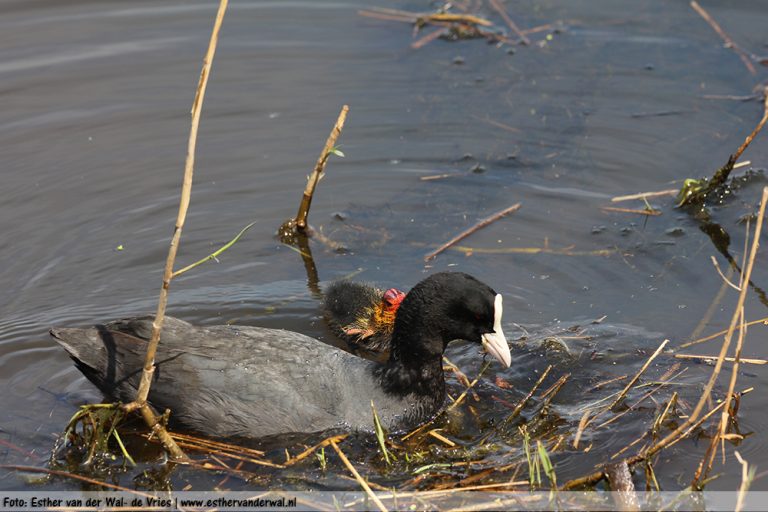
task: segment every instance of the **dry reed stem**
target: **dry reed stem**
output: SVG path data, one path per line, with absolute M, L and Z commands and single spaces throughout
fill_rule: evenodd
M 484 118 L 477 115 L 470 116 L 475 119 L 480 121 L 485 122 L 501 129 L 513 133 L 522 133 L 521 129 L 509 125 L 495 120 L 491 118 L 487 114 Z
M 463 239 L 503 217 L 518 210 L 521 206 L 521 203 L 517 203 L 483 219 L 470 228 L 462 232 L 435 250 L 425 255 L 424 260 L 426 263 L 447 249 Z
M 178 462 L 183 462 L 188 463 L 190 460 L 179 447 L 170 435 L 161 422 L 162 418 L 156 415 L 148 403 L 144 402 L 138 409 L 146 424 L 150 429 L 153 435 L 157 436 L 170 454 L 172 459 Z
M 610 461 L 616 458 L 626 451 L 640 442 L 648 436 L 648 430 L 639 437 L 623 448 L 621 449 L 610 457 Z
M 461 176 L 464 174 L 454 173 L 444 173 L 446 174 L 432 175 L 424 176 L 420 177 L 420 181 L 430 181 L 448 178 L 457 176 Z
M 722 461 L 725 465 L 725 441 L 726 431 L 731 413 L 730 404 L 737 380 L 741 351 L 746 330 L 744 318 L 744 309 L 743 304 L 737 310 L 741 328 L 738 335 L 735 350 L 734 364 L 732 370 L 728 391 L 726 395 L 725 404 L 718 429 L 718 435 L 713 436 L 708 453 L 705 459 L 708 459 L 706 465 L 702 459 L 702 473 L 696 475 L 695 482 L 707 476 L 711 470 L 717 450 L 717 441 L 720 440 L 721 444 Z M 756 251 L 750 252 L 749 271 L 753 263 L 752 258 L 756 255 Z M 742 274 L 742 278 L 740 281 L 740 286 L 745 287 L 747 283 L 744 279 L 745 274 Z M 759 224 L 762 217 L 762 211 L 761 216 L 756 227 L 756 235 L 759 236 Z M 763 204 L 768 198 L 765 193 L 768 189 L 764 188 Z M 747 239 L 749 234 L 749 229 L 747 226 Z M 759 243 L 756 237 L 754 243 Z
M 663 213 L 659 210 L 651 209 L 631 209 L 625 208 L 609 207 L 605 206 L 600 208 L 602 211 L 611 212 L 626 213 L 643 215 L 650 216 L 659 216 Z
M 664 444 L 660 442 L 648 447 L 643 448 L 639 453 L 626 459 L 629 466 L 648 459 L 663 448 L 668 448 L 685 438 L 714 414 L 722 409 L 726 402 L 722 402 L 697 421 L 689 422 L 690 416 L 682 426 L 683 428 L 678 428 L 673 433 L 685 431 L 682 435 L 668 436 L 672 439 Z M 594 485 L 604 478 L 604 473 L 602 469 L 588 475 L 570 480 L 561 486 L 559 490 L 570 490 L 578 487 Z M 742 396 L 749 393 L 755 388 L 748 388 L 739 393 Z M 647 433 L 637 440 L 633 441 L 630 446 L 635 444 L 647 434 Z M 616 456 L 627 449 L 625 448 L 617 452 Z
M 604 249 L 584 251 L 575 251 L 572 246 L 556 249 L 548 247 L 523 247 L 479 248 L 464 246 L 455 246 L 448 249 L 460 252 L 466 255 L 471 255 L 475 253 L 482 254 L 545 254 L 569 256 L 610 256 L 620 251 L 617 249 Z
M 737 291 L 741 291 L 739 286 L 736 285 L 731 282 L 728 277 L 725 276 L 723 272 L 722 272 L 716 259 L 714 256 L 710 256 L 712 262 L 714 267 L 721 278 L 724 284 L 732 288 Z
M 700 319 L 690 336 L 690 337 L 694 339 L 698 338 L 715 313 L 727 291 L 728 285 L 724 281 L 720 288 L 704 314 Z M 735 271 L 733 264 L 727 267 L 727 275 L 725 275 L 725 281 L 729 282 Z M 748 252 L 745 246 L 744 255 Z
M 341 133 L 349 109 L 348 105 L 344 105 L 341 110 L 336 122 L 329 135 L 321 153 L 310 176 L 309 176 L 295 220 L 296 228 L 300 231 L 304 231 L 307 227 L 307 218 L 314 191 L 323 173 L 332 149 Z
M 249 462 L 258 465 L 280 469 L 284 469 L 285 465 L 279 464 L 245 455 L 235 453 L 227 451 L 218 450 L 213 448 L 200 445 L 192 442 L 182 441 L 176 441 L 179 446 L 188 450 L 197 450 L 209 455 L 223 465 L 223 462 L 218 461 L 215 457 L 216 455 L 236 460 L 242 462 Z
M 659 415 L 655 421 L 652 429 L 654 434 L 655 435 L 662 426 L 669 412 L 674 405 L 676 405 L 678 398 L 678 393 L 674 392 L 661 415 Z
M 747 69 L 752 75 L 756 75 L 756 70 L 748 55 L 737 45 L 711 16 L 694 0 L 690 2 L 691 7 L 700 15 L 723 40 L 727 48 L 731 48 L 737 53 Z
M 623 375 L 621 376 L 620 376 L 603 381 L 596 384 L 591 388 L 586 392 L 591 392 L 599 389 L 607 385 L 627 378 L 629 376 L 627 375 Z
M 195 444 L 203 448 L 214 448 L 224 452 L 229 452 L 242 455 L 261 456 L 266 455 L 263 451 L 231 444 L 191 435 L 174 432 L 170 432 L 170 434 L 174 439 L 174 440 L 187 442 L 191 444 Z
M 762 117 L 758 124 L 751 133 L 750 133 L 742 144 L 732 156 L 731 160 L 735 162 L 742 154 L 750 144 L 754 138 L 762 129 L 768 120 L 768 85 L 763 89 L 764 99 L 764 112 Z M 737 168 L 734 164 L 733 169 Z
M 725 402 L 722 402 L 714 407 L 697 421 L 694 423 L 689 425 L 683 434 L 666 445 L 658 448 L 659 442 L 649 448 L 646 457 L 649 457 L 660 450 L 662 448 L 668 448 L 677 444 L 680 440 L 684 439 L 692 433 L 695 429 L 700 427 L 703 423 L 725 406 Z M 749 393 L 755 388 L 748 388 L 740 392 L 740 397 Z
M 574 440 L 572 444 L 574 449 L 578 449 L 579 442 L 584 430 L 588 424 L 589 416 L 589 411 L 585 411 L 580 420 Z
M 292 457 L 285 462 L 283 466 L 291 466 L 304 459 L 313 453 L 318 449 L 323 448 L 327 446 L 333 442 L 339 442 L 345 439 L 349 434 L 342 434 L 340 435 L 336 435 L 328 438 L 305 450 L 305 451 L 294 457 Z
M 749 466 L 746 460 L 744 460 L 738 451 L 735 451 L 735 455 L 738 461 L 742 466 L 742 478 L 738 492 L 736 504 L 734 508 L 734 512 L 739 512 L 743 509 L 747 491 L 748 491 L 750 485 Z
M 411 43 L 411 49 L 419 49 L 431 42 L 437 39 L 446 32 L 446 29 L 442 27 L 439 27 L 434 30 L 428 33 L 417 40 Z
M 546 409 L 560 390 L 570 377 L 572 375 L 569 373 L 564 375 L 557 381 L 540 397 L 543 401 L 541 405 L 540 410 Z
M 675 354 L 674 358 L 683 359 L 687 359 L 700 360 L 711 361 L 719 359 L 717 356 L 702 355 L 683 354 Z M 768 364 L 768 360 L 760 359 L 741 358 L 738 360 L 742 363 L 748 364 L 763 365 Z M 725 357 L 725 362 L 734 362 L 737 360 L 732 357 Z
M 594 427 L 594 429 L 599 429 L 616 421 L 634 409 L 640 404 L 665 386 L 670 384 L 673 379 L 669 379 L 668 381 L 661 381 L 656 387 L 649 391 L 625 410 L 602 423 Z M 688 369 L 684 369 L 675 376 L 676 378 Z M 598 416 L 597 414 L 593 420 Z
M 448 446 L 451 447 L 455 447 L 456 443 L 438 433 L 439 432 L 436 431 L 440 429 L 429 430 L 428 435 L 429 435 L 442 442 Z
M 613 197 L 611 200 L 613 202 L 621 202 L 638 199 L 644 199 L 653 197 L 668 196 L 674 196 L 679 193 L 679 189 L 669 189 L 660 191 L 652 192 L 646 192 L 629 195 Z
M 359 10 L 358 14 L 362 16 L 385 20 L 407 22 L 411 23 L 426 22 L 452 22 L 466 23 L 491 27 L 493 23 L 483 18 L 468 14 L 442 13 L 425 13 L 411 12 L 393 9 L 374 7 L 376 8 Z
M 517 34 L 523 44 L 528 45 L 530 44 L 530 39 L 526 35 L 509 16 L 504 7 L 498 0 L 489 0 L 491 7 L 499 13 L 499 14 L 507 24 L 511 30 Z
M 401 498 L 416 497 L 422 498 L 446 496 L 460 492 L 471 491 L 477 491 L 507 487 L 529 485 L 529 480 L 513 481 L 479 485 L 436 490 L 417 491 L 398 493 L 396 497 L 397 499 Z M 395 499 L 395 497 L 389 497 L 385 495 L 381 498 L 388 499 Z
M 331 440 L 330 444 L 340 457 L 342 461 L 353 475 L 359 484 L 382 512 L 387 512 L 387 509 L 372 490 L 366 481 L 361 476 L 336 443 L 335 440 Z
M 219 6 L 203 65 L 191 111 L 192 118 L 188 143 L 183 182 L 178 213 L 174 231 L 171 241 L 167 258 L 151 336 L 147 349 L 144 367 L 134 403 L 126 405 L 126 410 L 140 409 L 147 424 L 160 438 L 173 459 L 183 461 L 188 459 L 162 425 L 158 424 L 157 419 L 153 412 L 146 404 L 154 372 L 155 356 L 163 324 L 168 297 L 168 291 L 173 273 L 173 267 L 190 200 L 194 167 L 196 143 L 203 101 L 218 40 L 218 36 L 229 0 L 220 0 Z
M 626 395 L 632 387 L 646 370 L 667 344 L 670 340 L 665 339 L 645 363 L 634 377 L 627 384 L 616 399 L 605 410 L 609 410 L 616 406 Z
M 726 330 L 719 331 L 711 335 L 688 342 L 683 344 L 678 348 L 685 348 L 712 340 L 717 338 L 727 333 L 729 329 L 724 329 Z M 768 324 L 768 316 L 760 319 L 755 320 L 745 323 L 745 327 L 749 327 L 758 324 Z M 737 326 L 737 330 L 741 328 L 740 326 Z

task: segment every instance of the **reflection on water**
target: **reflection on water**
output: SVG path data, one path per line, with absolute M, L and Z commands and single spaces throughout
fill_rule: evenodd
M 649 202 L 664 214 L 651 218 L 600 211 L 616 195 L 678 187 L 682 179 L 711 173 L 741 142 L 760 116 L 759 103 L 708 99 L 706 95 L 748 95 L 760 79 L 747 75 L 738 59 L 685 4 L 645 0 L 626 8 L 612 2 L 532 2 L 515 5 L 515 19 L 524 27 L 566 20 L 564 31 L 512 52 L 479 41 L 435 42 L 411 51 L 411 26 L 358 17 L 359 4 L 348 2 L 255 2 L 232 5 L 226 19 L 203 113 L 192 203 L 177 262 L 183 266 L 212 252 L 254 219 L 258 222 L 233 249 L 173 283 L 169 313 L 193 322 L 254 324 L 291 329 L 332 341 L 321 320 L 317 295 L 308 290 L 302 256 L 274 239 L 275 229 L 296 210 L 305 178 L 342 103 L 352 106 L 341 144 L 346 158 L 331 161 L 315 198 L 309 222 L 349 250 L 342 254 L 310 241 L 320 284 L 345 275 L 406 289 L 431 271 L 453 269 L 472 273 L 505 295 L 507 333 L 528 329 L 512 368 L 502 373 L 495 368 L 479 384 L 478 421 L 458 418 L 455 438 L 476 439 L 485 423 L 502 419 L 550 363 L 555 366 L 550 381 L 571 373 L 539 427 L 554 437 L 574 431 L 586 407 L 621 388 L 621 381 L 590 392 L 595 384 L 635 372 L 665 337 L 673 348 L 695 330 L 711 332 L 727 327 L 736 292 L 729 290 L 713 305 L 722 284 L 708 258 L 715 254 L 722 267 L 742 261 L 745 229 L 738 219 L 755 208 L 762 179 L 746 181 L 727 202 L 712 209 L 711 224 L 701 224 L 660 197 Z M 0 283 L 0 378 L 4 416 L 0 424 L 4 463 L 43 463 L 56 433 L 79 404 L 101 398 L 45 334 L 51 325 L 83 325 L 153 310 L 176 209 L 193 93 L 216 5 L 210 3 L 165 1 L 153 4 L 66 2 L 7 3 L 0 8 L 3 115 L 0 121 L 4 194 L 0 198 Z M 587 454 L 568 447 L 555 457 L 560 479 L 584 474 L 645 431 L 657 407 L 650 399 L 609 426 L 585 433 L 581 446 L 595 445 Z M 711 11 L 743 46 L 762 52 L 766 11 L 745 2 Z M 759 466 L 767 406 L 764 393 L 751 393 L 741 402 L 742 453 Z M 463 240 L 465 246 L 493 251 L 447 251 L 425 267 L 422 255 L 479 220 L 520 200 L 522 209 Z M 656 467 L 661 484 L 677 488 L 703 451 L 704 442 L 686 441 Z M 696 399 L 710 367 L 684 361 L 675 389 L 688 405 Z M 747 307 L 748 320 L 765 316 L 766 274 L 759 255 Z M 446 355 L 472 378 L 480 366 L 470 346 L 455 344 Z M 377 452 L 369 437 L 357 435 L 348 447 L 362 462 Z M 765 386 L 765 367 L 743 367 L 739 386 Z M 676 362 L 665 353 L 648 371 L 648 382 L 668 372 Z M 200 475 L 182 471 L 157 478 L 210 486 Z M 746 156 L 761 168 L 768 145 L 758 138 Z M 518 424 L 497 442 L 520 450 Z M 0 480 L 1 488 L 25 488 L 25 482 L 14 474 Z M 748 335 L 745 352 L 756 358 L 768 356 Z M 727 475 L 713 485 L 732 490 L 739 477 Z M 413 0 L 392 7 L 418 11 L 430 6 Z M 570 248 L 572 255 L 525 250 L 543 247 Z M 350 486 L 336 476 L 327 475 L 321 486 Z M 395 486 L 409 475 L 381 476 Z M 715 342 L 699 347 L 706 355 L 718 352 Z M 451 377 L 449 389 L 454 396 L 464 388 Z M 658 403 L 668 400 L 671 389 L 659 391 Z M 496 376 L 512 384 L 511 390 L 497 386 Z M 602 324 L 574 322 L 606 316 Z M 318 477 L 310 472 L 290 478 Z

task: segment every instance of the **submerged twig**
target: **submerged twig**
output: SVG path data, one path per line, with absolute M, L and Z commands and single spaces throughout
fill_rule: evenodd
M 526 35 L 509 16 L 504 7 L 499 0 L 488 0 L 492 8 L 497 11 L 507 24 L 511 30 L 517 34 L 521 42 L 526 45 L 530 44 L 530 39 Z
M 155 495 L 98 480 L 81 475 L 69 472 L 34 466 L 12 465 L 0 465 L 0 468 L 5 469 L 23 472 L 36 473 L 43 473 L 52 476 L 56 476 L 68 478 L 88 483 L 88 484 L 129 493 L 147 498 L 156 498 Z
M 382 512 L 387 512 L 387 509 L 379 499 L 365 480 L 361 476 L 346 456 L 338 446 L 335 440 L 331 440 L 330 444 L 337 453 L 345 465 L 353 475 L 359 484 Z
M 425 255 L 424 260 L 426 262 L 432 259 L 456 243 L 508 214 L 515 212 L 521 207 L 521 203 L 517 203 L 483 219 L 470 228 L 462 232 L 435 250 Z

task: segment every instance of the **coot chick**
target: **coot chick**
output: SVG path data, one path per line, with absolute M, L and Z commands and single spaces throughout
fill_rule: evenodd
M 445 400 L 445 384 L 441 357 L 448 343 L 457 338 L 479 343 L 505 366 L 511 365 L 511 355 L 501 327 L 502 299 L 493 289 L 467 274 L 443 272 L 425 278 L 408 293 L 399 308 L 392 336 L 392 348 L 387 362 L 379 363 L 360 358 L 301 334 L 284 330 L 228 325 L 197 327 L 178 319 L 166 318 L 156 357 L 156 369 L 148 400 L 158 409 L 172 408 L 174 420 L 203 434 L 216 437 L 258 437 L 289 432 L 311 433 L 339 427 L 356 430 L 371 430 L 371 400 L 384 426 L 393 431 L 412 427 L 436 415 Z M 107 395 L 125 402 L 132 400 L 139 383 L 152 317 L 117 321 L 87 329 L 51 329 L 52 336 L 67 351 L 81 371 Z
M 383 291 L 369 284 L 342 280 L 331 283 L 325 291 L 323 305 L 324 315 L 330 328 L 337 337 L 344 340 L 352 346 L 363 348 L 370 351 L 380 352 L 389 351 L 396 312 L 405 296 L 404 292 L 394 288 Z

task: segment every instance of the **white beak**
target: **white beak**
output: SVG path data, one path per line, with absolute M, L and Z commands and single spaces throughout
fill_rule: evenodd
M 493 356 L 506 367 L 511 366 L 511 355 L 508 344 L 501 327 L 501 321 L 503 309 L 502 304 L 502 296 L 498 293 L 495 298 L 494 309 L 494 332 L 482 334 L 482 344 L 486 351 Z

